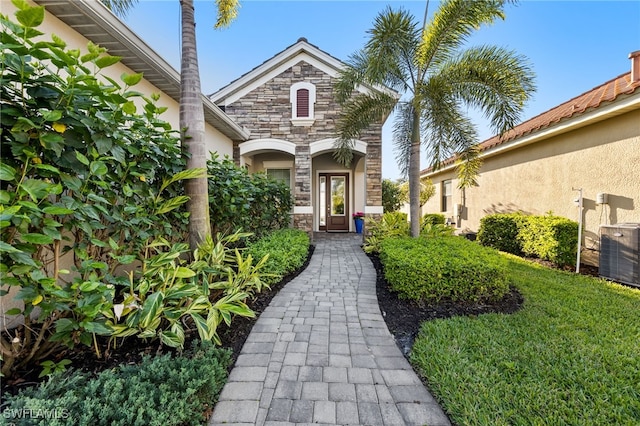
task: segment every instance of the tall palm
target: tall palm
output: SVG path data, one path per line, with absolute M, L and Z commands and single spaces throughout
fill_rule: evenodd
M 208 157 L 205 138 L 205 123 L 196 44 L 194 0 L 179 0 L 181 9 L 181 88 L 179 124 L 181 131 L 181 141 L 183 148 L 187 155 L 187 169 L 193 169 L 200 168 L 205 170 Z M 204 175 L 199 178 L 185 180 L 185 191 L 189 199 L 186 209 L 190 212 L 189 229 L 189 240 L 191 249 L 195 250 L 204 239 L 211 235 L 211 226 L 210 222 L 207 177 Z M 215 0 L 217 6 L 218 14 L 215 27 L 220 28 L 228 26 L 236 16 L 240 0 Z M 138 0 L 101 0 L 104 4 L 122 17 Z
M 465 113 L 468 107 L 480 109 L 489 120 L 494 131 L 502 134 L 515 125 L 531 93 L 535 90 L 533 73 L 525 58 L 505 49 L 493 46 L 472 47 L 463 50 L 463 45 L 470 34 L 482 25 L 491 23 L 497 18 L 505 19 L 503 10 L 506 0 L 444 0 L 430 21 L 425 21 L 422 27 L 407 11 L 388 8 L 377 16 L 365 47 L 349 58 L 336 86 L 337 99 L 344 107 L 338 126 L 337 159 L 345 163 L 350 162 L 353 142 L 360 132 L 396 109 L 393 136 L 398 164 L 403 174 L 409 178 L 411 236 L 418 236 L 420 229 L 420 153 L 423 146 L 431 160 L 431 167 L 438 168 L 443 160 L 457 153 L 467 163 L 458 169 L 461 183 L 467 186 L 473 184 L 478 170 L 477 130 Z M 359 93 L 354 90 L 359 85 L 368 86 L 382 84 L 404 94 L 398 103 L 393 96 L 378 92 Z

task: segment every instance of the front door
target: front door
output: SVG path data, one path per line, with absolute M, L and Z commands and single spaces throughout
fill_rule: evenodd
M 349 227 L 350 223 L 348 205 L 349 207 L 348 192 L 349 185 L 348 178 L 348 174 L 338 173 L 321 173 L 319 177 L 319 229 L 327 231 L 349 231 Z

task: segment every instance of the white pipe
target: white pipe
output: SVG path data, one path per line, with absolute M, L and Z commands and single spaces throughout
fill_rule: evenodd
M 576 273 L 580 273 L 580 267 L 581 247 L 582 243 L 581 239 L 583 223 L 583 199 L 582 188 L 571 188 L 579 192 L 578 205 L 578 213 L 579 217 L 578 224 L 579 224 L 578 235 L 577 260 L 576 261 Z

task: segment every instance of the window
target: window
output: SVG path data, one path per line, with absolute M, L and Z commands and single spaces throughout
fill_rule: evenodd
M 292 108 L 292 124 L 298 126 L 309 126 L 313 124 L 314 120 L 314 106 L 316 99 L 316 94 L 315 85 L 308 82 L 299 82 L 292 85 L 290 89 L 290 100 Z
M 441 211 L 444 212 L 448 211 L 451 205 L 452 199 L 452 180 L 446 180 L 442 182 L 441 191 L 442 196 L 441 205 Z
M 280 169 L 270 168 L 266 170 L 268 176 L 269 176 L 276 180 L 283 182 L 288 186 L 291 187 L 291 169 Z

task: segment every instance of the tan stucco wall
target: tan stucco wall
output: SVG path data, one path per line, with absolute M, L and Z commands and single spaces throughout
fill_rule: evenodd
M 436 194 L 423 208 L 424 213 L 440 212 L 442 180 L 453 179 L 453 203 L 460 203 L 465 205 L 459 226 L 460 231 L 477 231 L 481 217 L 491 213 L 521 211 L 533 214 L 544 214 L 550 211 L 557 215 L 578 221 L 578 210 L 574 202 L 579 193 L 572 188 L 583 188 L 584 218 L 583 260 L 597 265 L 599 233 L 599 225 L 627 222 L 640 222 L 640 109 L 526 146 L 485 159 L 478 180 L 479 186 L 466 190 L 466 198 L 457 187 L 457 181 L 452 170 L 430 176 L 436 187 Z M 602 192 L 609 194 L 609 205 L 596 205 L 596 195 Z M 446 213 L 446 217 L 452 217 L 453 213 L 451 207 Z

